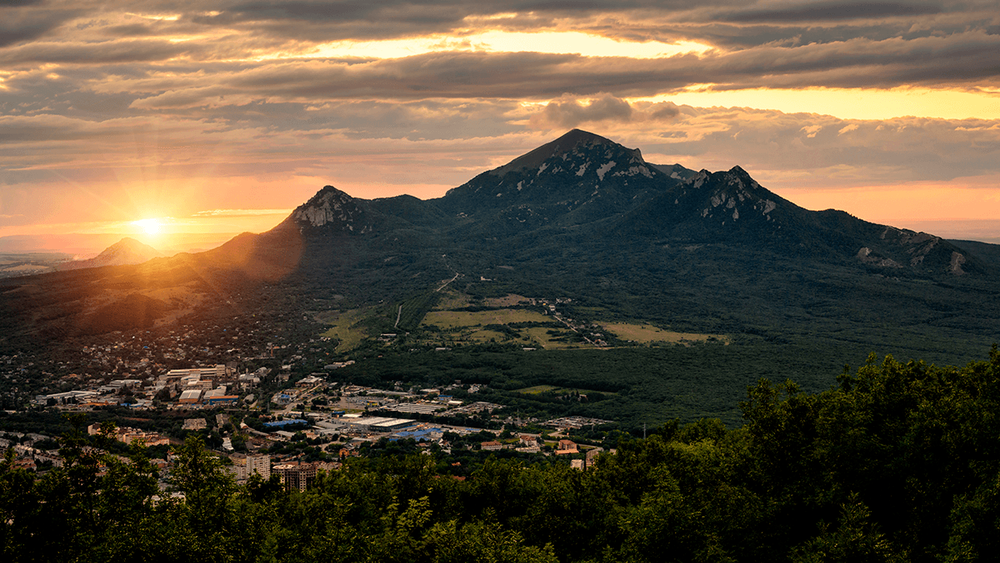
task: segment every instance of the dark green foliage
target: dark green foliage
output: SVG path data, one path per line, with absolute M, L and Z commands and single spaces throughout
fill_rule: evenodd
M 397 313 L 398 322 L 394 324 L 393 328 L 402 331 L 411 331 L 417 329 L 427 312 L 431 310 L 438 301 L 441 293 L 431 292 L 405 301 L 400 305 Z
M 371 457 L 350 460 L 339 470 L 321 474 L 305 493 L 284 493 L 276 479 L 237 487 L 198 439 L 191 438 L 178 450 L 170 481 L 184 499 L 155 499 L 157 478 L 142 449 L 132 449 L 126 462 L 85 447 L 82 419 L 74 419 L 62 442 L 68 465 L 40 477 L 14 467 L 11 453 L 0 464 L 0 547 L 4 561 L 389 561 L 412 562 L 479 561 L 609 562 L 628 561 L 877 561 L 882 562 L 981 561 L 995 558 L 1000 510 L 1000 352 L 994 346 L 988 362 L 975 362 L 961 369 L 871 359 L 855 373 L 845 371 L 832 389 L 809 395 L 790 383 L 758 382 L 741 405 L 745 424 L 735 430 L 709 418 L 683 426 L 677 421 L 651 429 L 647 440 L 618 435 L 616 454 L 599 456 L 594 467 L 580 472 L 552 458 L 533 463 L 490 456 L 461 481 L 443 471 L 452 459 L 414 453 L 421 449 L 412 441 L 376 443 L 367 450 Z M 98 442 L 112 438 L 110 424 Z

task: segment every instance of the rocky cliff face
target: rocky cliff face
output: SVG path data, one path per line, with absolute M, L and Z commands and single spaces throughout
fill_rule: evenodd
M 290 219 L 303 228 L 318 228 L 322 227 L 331 228 L 343 231 L 361 233 L 367 232 L 372 227 L 369 215 L 356 199 L 332 186 L 326 186 L 307 202 L 299 207 L 291 214 Z

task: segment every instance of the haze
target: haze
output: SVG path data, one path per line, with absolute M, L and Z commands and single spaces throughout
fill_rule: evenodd
M 51 250 L 94 253 L 126 234 L 162 249 L 208 248 L 241 231 L 265 231 L 327 183 L 363 199 L 406 193 L 430 199 L 577 126 L 639 149 L 649 162 L 719 170 L 741 165 L 766 187 L 809 209 L 839 208 L 870 221 L 927 231 L 947 237 L 1000 242 L 1000 43 L 1000 17 L 994 0 L 945 2 L 770 1 L 476 2 L 74 2 L 21 0 L 0 5 L 0 251 Z

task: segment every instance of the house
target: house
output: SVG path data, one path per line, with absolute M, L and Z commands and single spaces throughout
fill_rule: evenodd
M 586 452 L 585 459 L 585 467 L 589 468 L 593 466 L 598 455 L 602 452 L 602 448 L 594 448 Z
M 502 449 L 502 444 L 497 441 L 489 441 L 481 443 L 481 451 L 498 451 Z
M 576 444 L 570 440 L 565 439 L 561 439 L 558 443 L 558 447 L 555 455 L 567 455 L 574 454 L 578 453 L 578 448 Z

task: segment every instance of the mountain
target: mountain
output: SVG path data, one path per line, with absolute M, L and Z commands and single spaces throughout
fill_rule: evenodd
M 804 209 L 764 188 L 739 166 L 728 171 L 711 173 L 703 170 L 681 182 L 677 186 L 642 203 L 620 221 L 618 228 L 624 235 L 638 237 L 661 237 L 692 243 L 722 242 L 767 250 L 786 256 L 839 264 L 861 264 L 890 273 L 963 275 L 968 273 L 985 274 L 988 268 L 982 260 L 955 245 L 936 236 L 863 221 L 842 211 L 830 210 L 816 212 Z
M 409 327 L 415 327 L 444 284 L 474 297 L 516 295 L 572 298 L 594 316 L 778 341 L 799 338 L 873 346 L 901 340 L 939 354 L 956 347 L 966 350 L 1000 338 L 994 319 L 1000 316 L 1000 255 L 994 245 L 949 242 L 933 235 L 863 221 L 842 211 L 808 211 L 764 188 L 740 167 L 714 172 L 646 162 L 641 152 L 589 132 L 574 130 L 500 167 L 480 174 L 437 199 L 421 200 L 408 196 L 365 200 L 327 185 L 268 233 L 244 234 L 209 252 L 156 259 L 141 265 L 52 274 L 0 282 L 0 310 L 10 334 L 85 335 L 109 328 L 92 320 L 105 306 L 142 308 L 113 326 L 158 326 L 181 319 L 210 322 L 250 314 L 303 320 L 324 312 L 380 305 L 389 309 L 398 329 L 403 303 L 416 304 Z M 165 300 L 166 288 L 184 288 Z
M 293 229 L 321 245 L 351 234 L 356 244 L 371 244 L 381 239 L 395 242 L 386 249 L 449 247 L 488 251 L 512 256 L 552 237 L 588 247 L 601 245 L 606 236 L 631 246 L 643 246 L 651 239 L 687 244 L 726 244 L 832 264 L 864 266 L 895 275 L 986 274 L 987 262 L 939 237 L 867 222 L 835 210 L 816 212 L 806 210 L 764 188 L 739 166 L 725 172 L 692 171 L 676 165 L 647 164 L 638 149 L 629 149 L 592 133 L 575 130 L 498 168 L 483 173 L 438 199 L 423 201 L 408 196 L 371 200 L 357 199 L 329 185 L 292 213 L 276 231 Z
M 535 230 L 546 231 L 572 229 L 595 224 L 629 211 L 638 204 L 678 184 L 679 180 L 646 163 L 638 149 L 629 149 L 602 137 L 579 130 L 573 130 L 562 137 L 522 156 L 499 168 L 480 174 L 467 183 L 451 190 L 442 198 L 429 202 L 456 219 L 459 238 L 480 237 L 491 239 L 513 236 Z
M 76 260 L 59 264 L 57 269 L 61 271 L 108 266 L 115 266 L 139 264 L 164 255 L 152 247 L 129 237 L 125 237 L 118 242 L 107 248 L 94 258 L 83 260 Z

